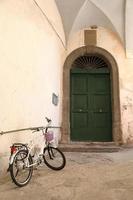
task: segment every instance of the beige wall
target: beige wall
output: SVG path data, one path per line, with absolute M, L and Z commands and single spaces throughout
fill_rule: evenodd
M 45 125 L 45 116 L 52 118 L 54 125 L 60 125 L 61 123 L 62 90 L 61 86 L 62 80 L 62 67 L 65 56 L 65 39 L 60 16 L 53 0 L 37 0 L 36 3 L 32 0 L 5 0 L 0 2 L 0 66 L 1 70 L 0 77 L 0 92 L 1 96 L 0 101 L 0 131 L 25 128 L 26 127 Z M 16 141 L 27 142 L 31 138 L 31 134 L 26 132 L 20 133 L 13 133 L 1 136 L 0 135 L 0 169 L 2 169 L 3 164 L 7 163 L 7 159 L 9 154 L 9 147 L 11 143 Z M 59 96 L 59 103 L 57 107 L 52 104 L 52 94 L 53 92 Z M 6 159 L 5 163 L 1 159 Z M 7 157 L 1 158 L 2 155 Z

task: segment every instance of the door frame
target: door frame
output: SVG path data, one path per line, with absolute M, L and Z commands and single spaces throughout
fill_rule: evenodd
M 98 54 L 105 59 L 107 63 L 110 71 L 111 87 L 111 94 L 112 114 L 112 135 L 113 141 L 117 144 L 118 144 L 122 143 L 122 139 L 121 122 L 120 106 L 119 91 L 119 76 L 118 67 L 116 62 L 113 56 L 106 50 L 102 48 L 93 46 L 85 46 L 77 49 L 70 53 L 66 59 L 64 64 L 63 73 L 63 97 L 62 102 L 63 100 L 62 119 L 62 130 L 61 143 L 69 143 L 71 142 L 70 137 L 70 70 L 72 67 L 73 62 L 79 57 L 84 55 L 87 54 Z

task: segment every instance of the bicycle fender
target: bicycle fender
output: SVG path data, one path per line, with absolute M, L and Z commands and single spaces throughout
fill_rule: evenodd
M 9 164 L 10 166 L 13 162 L 15 156 L 17 152 L 13 154 L 12 154 L 9 159 Z

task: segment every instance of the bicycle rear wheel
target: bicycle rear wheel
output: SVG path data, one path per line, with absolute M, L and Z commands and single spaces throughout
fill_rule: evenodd
M 32 176 L 33 170 L 33 166 L 27 167 L 27 166 L 32 164 L 33 163 L 31 155 L 30 154 L 28 158 L 27 155 L 27 151 L 23 150 L 21 150 L 17 152 L 14 158 L 13 162 L 10 167 L 10 174 L 13 181 L 17 186 L 21 187 L 27 185 L 30 180 Z
M 60 170 L 64 168 L 66 164 L 66 159 L 63 153 L 57 148 L 52 147 L 48 146 L 49 147 L 45 147 L 43 152 L 43 156 L 44 162 L 48 167 L 54 170 Z

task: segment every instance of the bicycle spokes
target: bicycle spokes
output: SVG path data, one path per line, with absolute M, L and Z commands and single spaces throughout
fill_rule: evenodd
M 57 148 L 51 147 L 46 147 L 44 150 L 44 161 L 47 166 L 54 170 L 59 170 L 63 168 L 64 168 L 66 161 L 64 154 Z
M 32 160 L 31 156 L 27 157 L 27 152 L 23 150 L 22 150 L 20 151 L 15 155 L 13 163 L 12 163 L 10 171 L 12 179 L 16 185 L 21 186 L 23 186 L 27 184 L 31 178 L 33 169 L 32 165 L 31 167 L 28 167 L 32 164 Z

